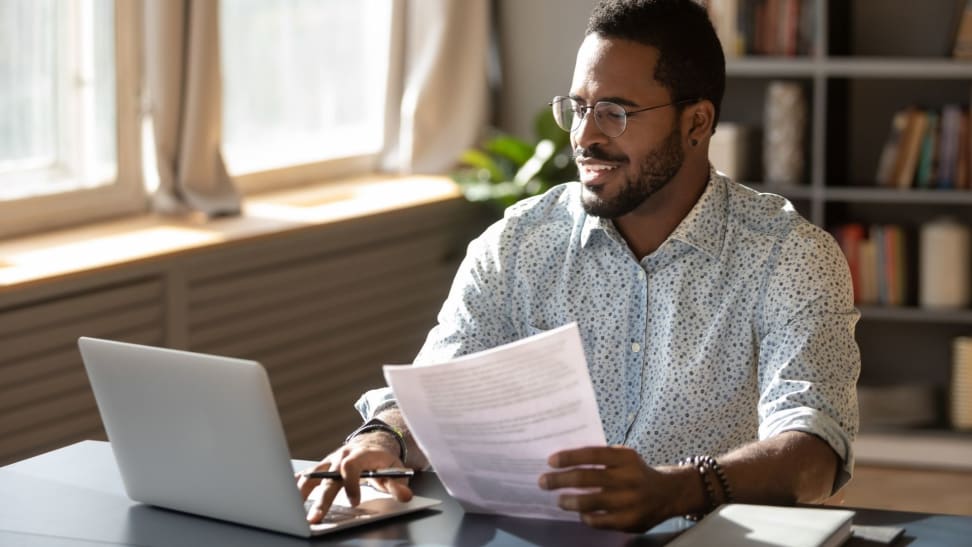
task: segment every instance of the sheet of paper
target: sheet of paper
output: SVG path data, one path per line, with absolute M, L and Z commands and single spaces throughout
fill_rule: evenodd
M 549 469 L 545 462 L 549 455 L 559 450 L 587 446 L 602 446 L 606 443 L 577 325 L 571 324 L 506 345 L 441 364 L 424 366 L 386 365 L 383 374 L 394 392 L 408 427 L 449 492 L 467 511 L 493 513 L 536 518 L 578 520 L 577 513 L 560 510 L 556 504 L 557 493 L 542 491 L 537 484 L 539 475 Z

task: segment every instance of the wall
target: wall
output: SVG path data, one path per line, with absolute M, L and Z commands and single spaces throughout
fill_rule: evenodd
M 500 94 L 499 127 L 523 138 L 534 139 L 532 123 L 538 111 L 545 107 L 553 96 L 568 94 L 577 50 L 581 41 L 594 0 L 498 0 L 499 7 L 498 24 L 501 43 L 501 57 L 503 68 L 503 86 Z

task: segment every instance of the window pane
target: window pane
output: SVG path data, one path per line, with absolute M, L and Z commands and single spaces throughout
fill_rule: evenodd
M 391 20 L 391 0 L 348 1 L 344 0 L 234 0 L 221 3 L 221 47 L 223 90 L 223 147 L 228 165 L 233 172 L 240 173 L 376 152 L 382 148 Z
M 115 72 L 114 61 L 114 5 L 112 0 L 0 0 L 0 200 L 8 200 L 91 187 L 112 182 L 116 173 Z
M 4 171 L 26 166 L 35 167 L 52 164 L 56 156 L 55 122 L 56 104 L 56 59 L 57 0 L 9 0 L 0 3 L 0 168 Z

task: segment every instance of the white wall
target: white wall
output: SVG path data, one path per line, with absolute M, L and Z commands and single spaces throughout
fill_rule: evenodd
M 582 41 L 587 21 L 595 0 L 499 0 L 499 32 L 502 45 L 503 85 L 499 100 L 499 124 L 502 129 L 524 138 L 533 139 L 533 117 L 556 95 L 568 94 L 577 49 Z

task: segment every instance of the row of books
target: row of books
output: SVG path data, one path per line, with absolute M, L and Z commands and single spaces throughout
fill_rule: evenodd
M 709 0 L 707 6 L 710 17 L 722 43 L 727 57 L 734 57 L 746 55 L 764 55 L 787 56 L 809 55 L 813 52 L 815 17 L 815 0 Z
M 910 107 L 899 110 L 893 115 L 890 130 L 879 159 L 875 177 L 878 186 L 910 188 L 969 189 L 972 179 L 970 175 L 972 147 L 970 143 L 970 119 L 969 110 L 956 104 L 948 104 L 939 110 Z
M 853 282 L 855 305 L 876 305 L 899 306 L 907 304 L 908 295 L 909 259 L 905 230 L 900 225 L 886 225 L 874 224 L 869 226 L 859 223 L 850 223 L 835 227 L 831 232 L 837 240 L 847 259 Z

